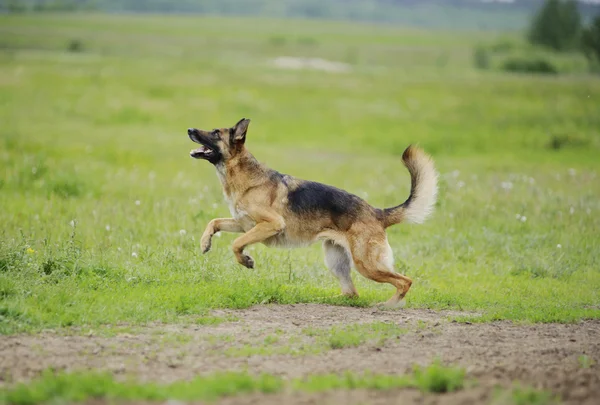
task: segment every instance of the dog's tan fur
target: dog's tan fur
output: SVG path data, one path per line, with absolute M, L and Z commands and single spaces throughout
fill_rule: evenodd
M 249 120 L 242 119 L 233 128 L 224 128 L 207 131 L 192 128 L 187 131 L 193 141 L 204 146 L 191 152 L 192 157 L 208 160 L 215 165 L 232 218 L 220 218 L 211 220 L 201 238 L 201 247 L 203 254 L 210 250 L 212 236 L 219 231 L 244 233 L 233 242 L 233 251 L 238 262 L 249 268 L 254 268 L 254 260 L 243 251 L 246 247 L 259 242 L 272 247 L 296 247 L 322 240 L 326 265 L 339 280 L 344 295 L 359 296 L 349 273 L 352 263 L 362 276 L 381 283 L 391 283 L 397 291 L 387 302 L 390 307 L 399 305 L 410 288 L 413 280 L 394 271 L 392 251 L 387 240 L 385 228 L 401 222 L 422 223 L 431 212 L 435 203 L 437 190 L 437 174 L 432 161 L 423 151 L 411 145 L 405 151 L 402 158 L 411 175 L 411 194 L 404 203 L 396 207 L 384 209 L 374 208 L 362 199 L 337 188 L 303 180 L 279 173 L 259 163 L 245 147 L 245 143 Z

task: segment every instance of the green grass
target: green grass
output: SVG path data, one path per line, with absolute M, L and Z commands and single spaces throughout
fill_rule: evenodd
M 529 387 L 516 386 L 509 390 L 498 391 L 491 403 L 493 405 L 543 405 L 560 404 L 560 400 L 557 396 L 546 390 L 540 390 Z
M 356 347 L 366 344 L 370 344 L 379 347 L 383 346 L 388 339 L 399 338 L 403 334 L 407 333 L 408 329 L 400 327 L 391 323 L 375 322 L 366 324 L 350 324 L 328 328 L 305 328 L 302 332 L 303 336 L 296 334 L 286 338 L 275 335 L 267 335 L 262 341 L 240 342 L 236 345 L 227 348 L 217 347 L 218 352 L 233 357 L 246 357 L 258 355 L 269 356 L 285 354 L 295 356 L 302 356 L 319 354 L 332 350 Z M 218 338 L 209 343 L 221 343 Z
M 587 355 L 586 356 L 585 354 L 578 357 L 578 362 L 580 366 L 580 367 L 585 369 L 589 368 L 595 364 L 596 364 L 595 360 Z
M 307 328 L 302 332 L 306 335 L 317 338 L 317 345 L 325 347 L 328 349 L 339 349 L 351 347 L 357 347 L 369 341 L 374 342 L 379 345 L 383 345 L 387 339 L 400 337 L 400 335 L 408 332 L 408 330 L 392 323 L 377 322 L 366 324 L 353 324 L 333 327 L 329 329 L 323 329 Z
M 210 401 L 223 397 L 255 392 L 270 393 L 280 392 L 286 389 L 297 391 L 319 392 L 336 389 L 385 389 L 415 387 L 425 392 L 447 392 L 459 390 L 463 387 L 464 373 L 461 369 L 443 366 L 436 363 L 421 371 L 417 368 L 414 374 L 398 375 L 355 374 L 348 372 L 344 374 L 313 375 L 286 381 L 279 377 L 266 374 L 252 376 L 246 373 L 220 373 L 196 378 L 190 381 L 185 381 L 168 384 L 144 383 L 135 380 L 117 381 L 111 374 L 89 373 L 58 373 L 48 370 L 35 380 L 0 389 L 0 402 L 12 405 L 30 405 L 55 402 L 81 402 L 94 399 L 104 399 L 114 401 L 132 401 L 136 400 L 159 401 L 169 400 L 196 401 L 201 400 Z M 436 382 L 424 381 L 421 373 L 437 376 Z
M 421 391 L 439 393 L 452 392 L 463 388 L 465 375 L 465 370 L 458 368 L 449 368 L 444 366 L 438 361 L 427 367 L 423 368 L 419 367 L 415 367 L 414 372 L 414 380 L 417 386 Z
M 410 182 L 399 156 L 409 143 L 417 143 L 432 154 L 440 171 L 440 197 L 435 216 L 423 226 L 398 225 L 388 231 L 398 270 L 414 279 L 407 307 L 479 311 L 478 322 L 503 319 L 534 322 L 568 322 L 600 317 L 600 250 L 596 248 L 600 227 L 599 116 L 600 79 L 584 74 L 538 77 L 479 71 L 472 66 L 472 48 L 481 42 L 492 43 L 503 35 L 422 31 L 414 29 L 306 21 L 254 20 L 186 17 L 80 15 L 0 16 L 0 291 L 0 333 L 32 332 L 47 328 L 164 322 L 193 322 L 212 308 L 244 308 L 255 304 L 312 302 L 365 306 L 388 299 L 394 289 L 355 276 L 360 300 L 337 298 L 340 287 L 324 266 L 319 245 L 290 251 L 251 247 L 258 268 L 249 271 L 236 264 L 230 248 L 234 235 L 216 237 L 209 255 L 199 253 L 199 238 L 209 219 L 229 215 L 213 167 L 187 157 L 192 146 L 185 128 L 231 125 L 243 116 L 252 118 L 247 145 L 258 158 L 282 172 L 343 187 L 379 207 L 395 205 L 407 198 Z M 282 70 L 271 66 L 277 56 L 319 57 L 350 64 L 348 73 Z M 68 49 L 74 40 L 82 44 L 78 53 Z
M 205 377 L 198 377 L 191 381 L 177 382 L 167 385 L 161 385 L 153 383 L 142 383 L 131 380 L 124 382 L 116 381 L 112 375 L 107 373 L 79 373 L 67 374 L 48 371 L 39 378 L 27 384 L 19 384 L 11 388 L 4 388 L 0 393 L 0 402 L 15 405 L 31 405 L 55 401 L 68 402 L 81 402 L 93 399 L 119 400 L 123 401 L 142 400 L 155 401 L 172 399 L 189 401 L 194 400 L 204 400 L 209 401 L 228 396 L 254 392 L 270 393 L 280 391 L 283 383 L 281 379 L 265 374 L 257 376 L 252 376 L 246 373 L 220 373 Z

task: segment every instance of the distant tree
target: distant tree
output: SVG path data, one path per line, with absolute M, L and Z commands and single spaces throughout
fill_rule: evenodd
M 13 13 L 19 13 L 27 11 L 27 7 L 26 6 L 22 1 L 18 0 L 8 0 L 6 3 L 6 8 L 8 12 Z M 5 7 L 0 7 L 0 11 L 3 8 Z
M 595 17 L 591 24 L 583 30 L 582 37 L 582 47 L 585 54 L 588 59 L 592 62 L 595 60 L 596 62 L 600 62 L 600 15 Z
M 529 41 L 534 44 L 548 47 L 558 51 L 562 51 L 574 48 L 578 44 L 581 32 L 581 17 L 578 10 L 576 1 L 572 0 L 565 1 L 557 0 L 546 0 L 544 4 L 532 20 L 528 36 Z

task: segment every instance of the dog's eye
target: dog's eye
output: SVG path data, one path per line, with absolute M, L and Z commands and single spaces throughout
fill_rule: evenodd
M 212 136 L 215 137 L 220 137 L 220 131 L 216 130 L 215 129 L 212 133 Z

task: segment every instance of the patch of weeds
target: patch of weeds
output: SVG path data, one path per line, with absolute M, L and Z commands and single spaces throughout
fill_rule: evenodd
M 190 342 L 194 339 L 191 335 L 182 333 L 167 333 L 162 335 L 161 335 L 158 341 L 163 344 L 167 343 L 174 344 L 185 344 Z
M 463 388 L 465 377 L 465 370 L 460 368 L 448 367 L 443 366 L 438 360 L 428 367 L 424 368 L 417 366 L 414 369 L 414 380 L 417 387 L 424 392 L 443 393 L 456 391 Z
M 517 44 L 511 40 L 509 39 L 502 39 L 490 45 L 489 48 L 491 52 L 499 53 L 513 51 L 516 47 L 517 49 Z
M 13 250 L 5 249 L 4 250 L 4 246 L 0 252 L 0 272 L 8 272 L 17 268 L 21 260 L 21 255 L 17 252 Z
M 558 150 L 571 147 L 572 148 L 581 148 L 588 147 L 591 141 L 578 135 L 568 134 L 552 134 L 546 146 L 549 149 Z
M 7 297 L 15 295 L 17 291 L 16 290 L 16 286 L 14 282 L 6 276 L 0 275 L 0 299 L 6 299 Z
M 541 58 L 513 57 L 506 60 L 502 65 L 502 69 L 509 72 L 520 73 L 559 74 L 558 70 L 554 64 L 548 60 Z
M 304 378 L 293 381 L 293 388 L 298 391 L 317 392 L 321 392 L 330 390 L 367 389 L 375 389 L 382 390 L 396 388 L 404 388 L 414 386 L 411 376 L 383 375 L 364 374 L 358 376 L 350 372 L 348 372 L 340 376 L 335 374 L 319 375 L 310 375 Z
M 71 40 L 70 40 L 67 46 L 67 50 L 70 52 L 75 53 L 79 53 L 84 51 L 84 46 L 83 42 L 79 39 L 73 39 Z
M 64 177 L 53 181 L 48 184 L 48 188 L 49 192 L 55 195 L 64 199 L 73 198 L 78 197 L 82 195 L 84 190 L 84 185 L 79 181 L 77 179 Z
M 543 278 L 548 276 L 549 274 L 547 269 L 542 267 L 536 266 L 528 266 L 523 264 L 516 268 L 511 270 L 510 274 L 514 276 L 526 275 L 532 278 Z
M 9 306 L 5 305 L 0 306 L 0 335 L 14 333 L 20 330 L 25 328 L 31 324 L 30 320 L 19 310 Z
M 368 324 L 360 324 L 341 326 L 336 326 L 330 329 L 317 329 L 309 328 L 304 330 L 303 333 L 310 337 L 316 337 L 319 344 L 330 349 L 341 349 L 351 347 L 357 347 L 369 341 L 373 341 L 380 345 L 384 344 L 387 339 L 398 336 L 407 332 L 407 329 L 401 328 L 395 324 L 382 322 L 376 322 Z
M 218 345 L 224 343 L 229 343 L 234 341 L 234 335 L 222 334 L 220 335 L 210 335 L 205 338 L 208 343 L 213 346 Z
M 252 376 L 246 373 L 220 373 L 204 377 L 198 377 L 193 380 L 178 382 L 167 385 L 160 385 L 152 383 L 126 382 L 118 382 L 108 373 L 99 374 L 93 373 L 77 373 L 73 374 L 55 373 L 51 370 L 46 370 L 41 377 L 28 384 L 19 384 L 14 387 L 0 391 L 0 401 L 12 405 L 31 405 L 47 402 L 83 402 L 90 399 L 108 399 L 160 401 L 171 399 L 184 401 L 197 400 L 204 400 L 208 401 L 231 395 L 256 392 L 269 393 L 280 391 L 283 384 L 280 378 L 265 374 L 257 376 Z
M 277 343 L 279 341 L 279 337 L 270 335 L 266 337 L 265 338 L 263 343 L 266 345 L 269 345 Z
M 498 404 L 527 405 L 542 405 L 557 404 L 559 403 L 558 398 L 549 392 L 528 387 L 521 387 L 517 386 L 509 391 L 500 391 L 495 394 L 495 398 L 492 402 L 493 405 Z
M 168 399 L 182 401 L 209 401 L 224 397 L 256 392 L 267 393 L 280 392 L 284 390 L 320 392 L 336 389 L 372 389 L 383 390 L 395 388 L 415 387 L 431 392 L 447 392 L 459 389 L 463 386 L 463 380 L 458 378 L 465 373 L 453 368 L 445 368 L 437 363 L 429 367 L 412 374 L 401 376 L 397 375 L 355 374 L 348 372 L 342 375 L 331 374 L 323 375 L 313 375 L 285 382 L 281 377 L 265 374 L 252 376 L 245 372 L 216 373 L 211 375 L 198 377 L 190 381 L 181 381 L 169 384 L 143 383 L 134 380 L 116 381 L 110 373 L 57 373 L 50 369 L 43 372 L 41 376 L 31 382 L 0 388 L 0 402 L 12 405 L 32 405 L 42 403 L 83 402 L 93 399 L 115 401 L 164 401 Z M 423 375 L 438 375 L 453 376 L 445 379 L 443 384 L 430 384 L 431 378 L 427 379 L 427 384 L 422 383 Z M 528 404 L 528 402 L 519 402 L 519 404 Z M 520 398 L 527 395 L 520 394 Z
M 225 322 L 231 322 L 236 320 L 239 318 L 231 317 L 226 317 L 228 318 L 206 315 L 208 316 L 203 316 L 199 317 L 194 320 L 194 323 L 198 325 L 218 325 Z
M 422 320 L 418 320 L 417 323 L 417 329 L 418 331 L 422 331 L 426 329 L 427 329 L 428 324 L 427 322 Z
M 46 276 L 45 281 L 51 283 L 57 283 L 62 277 L 78 274 L 82 271 L 79 263 L 82 255 L 81 249 L 76 239 L 76 225 L 74 225 L 69 242 L 64 248 L 56 252 L 51 251 L 47 251 L 44 258 L 39 266 L 39 270 Z
M 357 347 L 362 344 L 366 340 L 364 336 L 358 333 L 350 331 L 336 331 L 331 334 L 328 338 L 328 344 L 330 348 L 335 349 L 341 349 L 349 347 Z
M 586 356 L 585 354 L 578 357 L 578 362 L 581 368 L 587 369 L 594 365 L 596 362 L 591 358 L 587 355 Z

